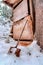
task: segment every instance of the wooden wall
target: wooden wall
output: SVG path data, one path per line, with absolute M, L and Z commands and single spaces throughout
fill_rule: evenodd
M 36 14 L 36 22 L 35 23 L 36 29 L 35 33 L 36 31 L 36 38 L 38 41 L 42 49 L 43 47 L 43 0 L 36 0 L 36 6 L 35 4 L 36 8 L 35 6 Z

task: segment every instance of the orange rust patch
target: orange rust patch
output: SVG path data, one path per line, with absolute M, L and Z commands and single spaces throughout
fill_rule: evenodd
M 31 44 L 33 42 L 31 41 L 20 41 L 19 44 L 21 46 L 27 46 Z

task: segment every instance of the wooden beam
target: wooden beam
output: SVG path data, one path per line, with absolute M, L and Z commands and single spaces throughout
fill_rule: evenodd
M 35 10 L 33 2 L 33 0 L 29 0 L 30 11 L 31 19 L 32 17 L 33 29 L 33 33 L 35 33 Z

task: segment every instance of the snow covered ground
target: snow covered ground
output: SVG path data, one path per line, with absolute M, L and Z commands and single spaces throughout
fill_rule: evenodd
M 20 57 L 16 57 L 14 53 L 15 51 L 15 49 L 12 49 L 13 53 L 12 54 L 8 54 L 8 49 L 9 51 L 10 46 L 15 46 L 16 44 L 16 42 L 11 38 L 9 38 L 9 42 L 10 43 L 6 42 L 8 38 L 8 36 L 10 32 L 8 31 L 10 31 L 10 27 L 11 27 L 10 21 L 4 20 L 0 20 L 0 65 L 43 65 L 43 51 L 41 54 L 40 49 L 41 48 L 37 45 L 37 41 L 35 40 L 33 40 L 32 44 L 30 46 L 26 47 L 19 46 L 17 47 L 21 49 Z

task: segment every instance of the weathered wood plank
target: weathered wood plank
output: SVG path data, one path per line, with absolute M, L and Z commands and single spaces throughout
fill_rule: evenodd
M 43 0 L 36 0 L 36 37 L 41 47 L 43 48 Z
M 30 10 L 30 14 L 32 18 L 32 20 L 34 20 L 33 15 L 33 8 L 32 3 L 33 5 L 32 0 L 29 0 Z
M 32 18 L 33 29 L 33 33 L 35 33 L 35 9 L 34 0 L 29 0 L 30 10 L 30 14 Z
M 13 21 L 16 21 L 28 15 L 28 11 L 27 0 L 23 0 L 13 11 L 13 19 L 12 17 Z

